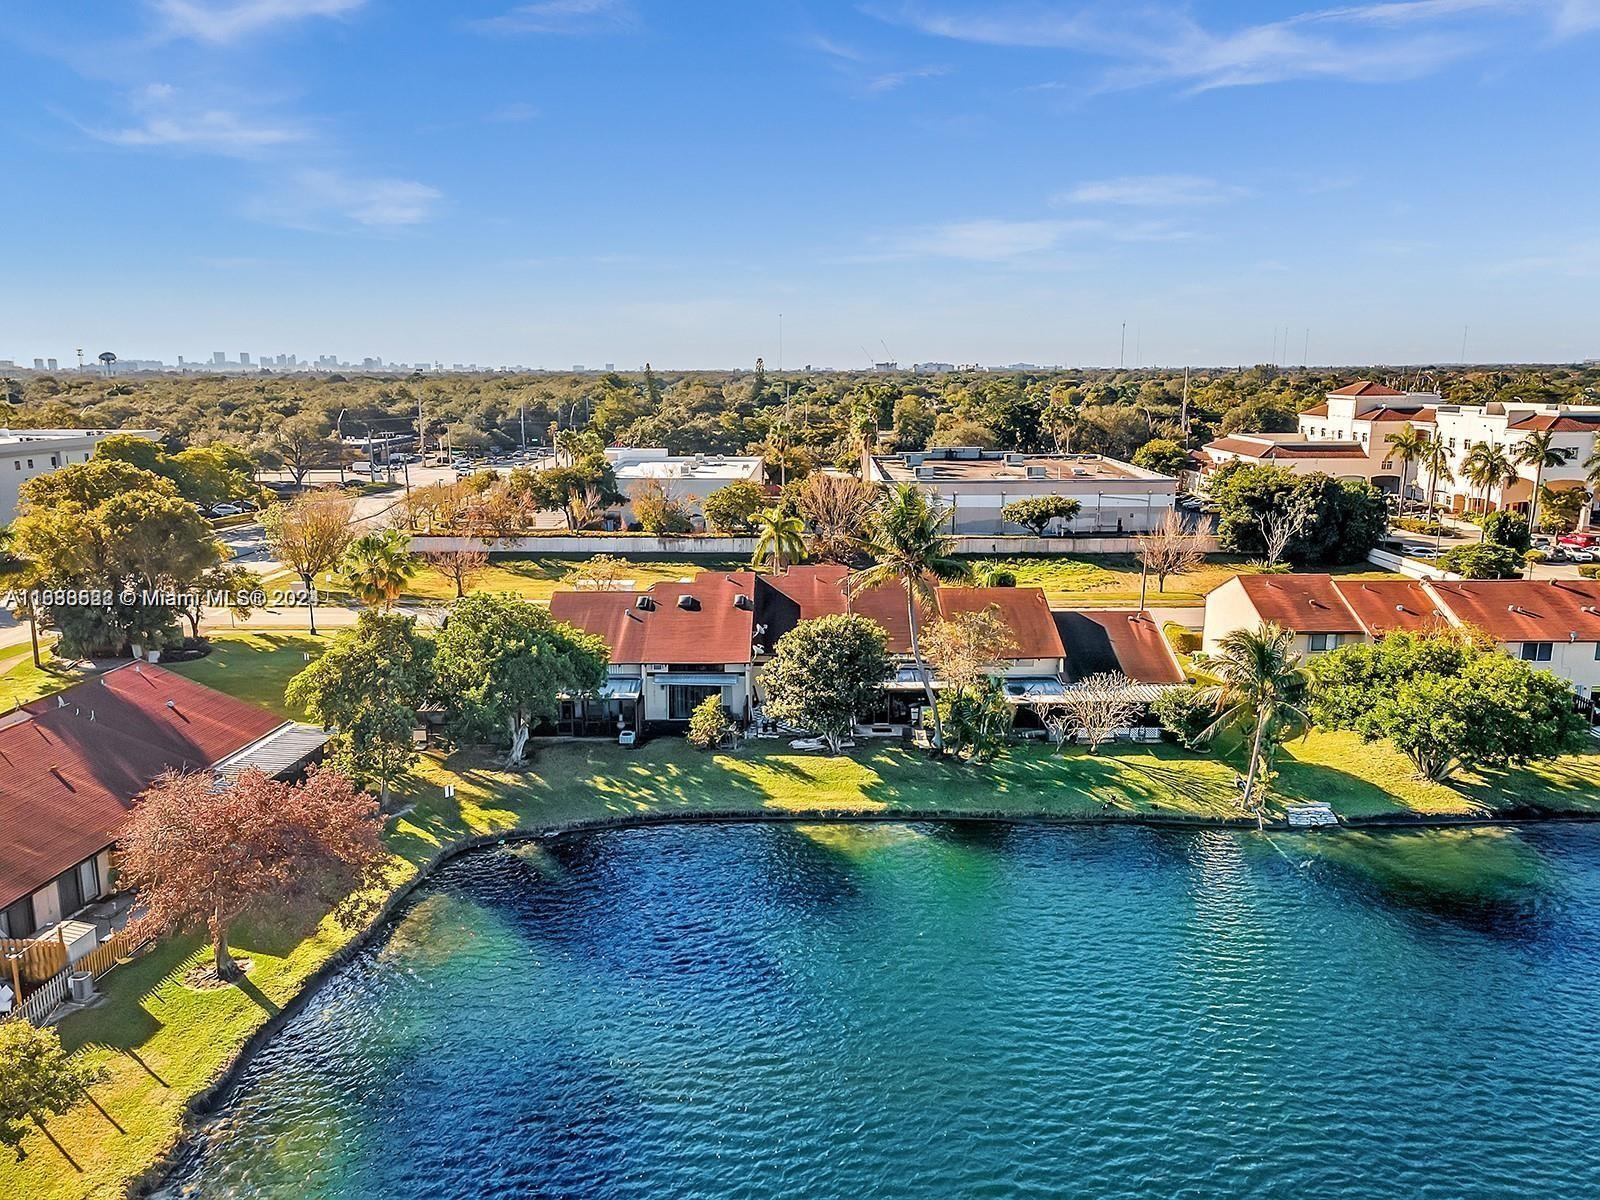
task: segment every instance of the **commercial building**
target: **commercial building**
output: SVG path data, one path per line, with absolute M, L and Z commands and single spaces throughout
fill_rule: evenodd
M 224 776 L 255 766 L 274 776 L 291 776 L 320 751 L 328 735 L 320 729 L 299 724 L 155 666 L 135 662 L 0 717 L 0 831 L 0 938 L 21 939 L 49 936 L 58 924 L 106 895 L 113 886 L 111 850 L 137 797 L 166 772 L 214 771 Z
M 865 453 L 862 465 L 863 477 L 869 482 L 886 485 L 910 483 L 936 497 L 949 511 L 949 532 L 958 535 L 1022 534 L 1027 530 L 1002 518 L 1001 509 L 1009 503 L 1037 496 L 1062 496 L 1077 500 L 1081 506 L 1078 516 L 1061 530 L 1068 534 L 1119 534 L 1144 532 L 1158 527 L 1175 503 L 1179 483 L 1175 478 L 1096 454 L 1030 454 L 984 450 L 976 447 L 947 447 L 885 455 Z
M 659 488 L 666 496 L 681 503 L 692 516 L 702 515 L 704 500 L 714 491 L 735 482 L 764 483 L 763 459 L 756 456 L 731 456 L 708 454 L 674 456 L 662 447 L 611 447 L 604 452 L 616 476 L 618 489 L 626 498 L 622 511 L 625 520 L 633 520 L 632 500 L 646 490 Z
M 1600 688 L 1600 580 L 1506 580 L 1486 581 L 1350 580 L 1322 574 L 1267 574 L 1235 577 L 1210 593 L 1206 599 L 1202 649 L 1213 654 L 1228 633 L 1271 623 L 1294 633 L 1296 651 L 1310 657 L 1348 644 L 1374 641 L 1398 630 L 1416 632 L 1452 628 L 1470 629 L 1487 636 L 1512 655 L 1567 679 L 1583 701 L 1591 706 Z
M 17 515 L 20 487 L 27 481 L 67 465 L 89 461 L 99 441 L 111 435 L 129 435 L 153 440 L 161 436 L 158 430 L 122 429 L 75 430 L 67 429 L 18 429 L 0 428 L 0 524 L 8 523 Z

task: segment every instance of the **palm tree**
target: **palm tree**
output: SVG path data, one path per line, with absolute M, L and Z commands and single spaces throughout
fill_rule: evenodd
M 1262 801 L 1258 801 L 1257 789 L 1264 771 L 1268 769 L 1275 746 L 1294 730 L 1307 731 L 1311 722 L 1303 706 L 1312 680 L 1300 656 L 1294 650 L 1294 633 L 1269 623 L 1253 630 L 1240 628 L 1223 637 L 1217 654 L 1208 661 L 1208 668 L 1221 682 L 1202 693 L 1219 715 L 1204 735 L 1209 738 L 1219 730 L 1231 727 L 1249 731 L 1249 758 L 1242 799 L 1245 809 L 1256 814 L 1259 829 L 1264 827 Z
M 752 559 L 752 566 L 759 566 L 763 560 L 771 560 L 773 574 L 781 573 L 788 563 L 798 562 L 805 556 L 804 523 L 800 517 L 787 513 L 781 508 L 775 507 L 761 512 L 757 519 L 758 536 Z
M 1544 471 L 1548 468 L 1564 466 L 1577 454 L 1576 448 L 1555 446 L 1552 430 L 1539 430 L 1530 434 L 1519 443 L 1513 453 L 1513 460 L 1520 465 L 1533 465 L 1536 471 L 1528 517 L 1530 533 L 1536 530 L 1537 509 Z
M 1519 468 L 1502 447 L 1489 442 L 1478 442 L 1472 446 L 1463 463 L 1463 472 L 1467 480 L 1483 491 L 1483 512 L 1486 516 L 1490 510 L 1490 493 L 1497 486 L 1506 487 L 1520 478 Z M 1486 535 L 1486 526 L 1480 525 L 1480 543 Z
M 1422 464 L 1426 469 L 1430 479 L 1428 512 L 1430 525 L 1436 520 L 1437 492 L 1438 486 L 1441 481 L 1448 483 L 1454 481 L 1454 473 L 1451 467 L 1449 455 L 1443 440 L 1435 435 L 1428 443 L 1422 457 Z
M 934 717 L 934 748 L 942 754 L 944 744 L 943 729 L 931 677 L 921 651 L 919 606 L 938 613 L 938 584 L 961 581 L 968 577 L 968 566 L 953 556 L 954 540 L 941 530 L 949 513 L 939 501 L 906 482 L 895 486 L 880 503 L 864 545 L 874 564 L 850 575 L 850 587 L 865 589 L 892 582 L 905 588 L 910 646 L 928 705 Z
M 1408 421 L 1399 431 L 1386 435 L 1384 440 L 1391 448 L 1392 452 L 1402 463 L 1399 491 L 1400 510 L 1405 511 L 1406 489 L 1410 467 L 1424 457 L 1428 450 L 1429 438 Z
M 416 561 L 409 549 L 409 538 L 399 530 L 390 529 L 365 534 L 349 543 L 343 558 L 343 579 L 355 597 L 367 607 L 383 610 L 391 608 L 406 584 L 416 571 Z

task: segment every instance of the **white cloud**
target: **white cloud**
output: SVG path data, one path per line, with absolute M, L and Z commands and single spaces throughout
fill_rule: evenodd
M 1057 195 L 1053 201 L 1058 204 L 1089 204 L 1143 207 L 1174 207 L 1220 203 L 1246 194 L 1246 189 L 1201 176 L 1174 174 L 1161 175 L 1129 176 L 1081 183 Z
M 228 107 L 192 104 L 184 94 L 170 84 L 154 83 L 142 89 L 132 97 L 131 105 L 140 118 L 136 124 L 113 128 L 82 127 L 89 135 L 109 144 L 135 148 L 161 148 L 234 157 L 254 157 L 272 148 L 304 141 L 310 136 L 303 127 L 290 123 L 254 120 Z
M 881 18 L 933 36 L 992 46 L 1071 50 L 1103 58 L 1111 64 L 1101 87 L 1126 87 L 1168 82 L 1199 90 L 1315 78 L 1374 83 L 1419 78 L 1462 58 L 1492 51 L 1529 23 L 1541 24 L 1559 38 L 1600 28 L 1600 0 L 1400 0 L 1393 2 L 1311 10 L 1279 20 L 1224 29 L 1202 25 L 1186 7 L 1084 7 L 1068 11 L 1038 6 L 992 5 L 934 9 L 916 1 L 872 12 Z
M 635 22 L 632 7 L 626 0 L 539 0 L 517 6 L 500 15 L 470 22 L 472 27 L 484 32 L 518 34 L 580 35 L 619 31 L 629 27 Z
M 226 43 L 279 24 L 314 17 L 341 17 L 363 6 L 366 0 L 234 0 L 228 3 L 210 3 L 203 0 L 154 0 L 154 7 L 166 23 L 168 31 L 175 35 L 215 43 Z
M 429 220 L 442 196 L 436 188 L 416 181 L 356 176 L 331 168 L 307 168 L 290 172 L 275 191 L 260 197 L 249 206 L 249 215 L 257 219 L 294 228 L 320 230 L 351 225 L 371 230 L 394 231 Z
M 976 262 L 1001 263 L 1059 251 L 1070 245 L 1184 240 L 1190 234 L 1165 222 L 1149 221 L 1121 224 L 1096 219 L 1038 220 L 978 219 L 927 226 L 903 233 L 886 240 L 881 251 L 866 259 L 948 258 Z

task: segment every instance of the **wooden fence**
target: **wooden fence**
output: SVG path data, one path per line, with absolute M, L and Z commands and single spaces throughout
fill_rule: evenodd
M 32 941 L 0 940 L 0 961 L 13 987 L 19 990 L 20 1000 L 9 1014 L 0 1015 L 0 1019 L 22 1018 L 40 1026 L 67 995 L 71 976 L 85 971 L 98 980 L 122 962 L 131 958 L 143 948 L 144 940 L 124 929 L 118 931 L 95 949 L 73 963 L 66 965 L 66 947 L 58 941 Z M 54 973 L 41 974 L 45 964 L 55 964 Z

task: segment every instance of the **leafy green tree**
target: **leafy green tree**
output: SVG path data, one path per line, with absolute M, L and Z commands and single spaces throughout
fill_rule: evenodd
M 414 617 L 371 611 L 360 613 L 355 626 L 338 634 L 328 649 L 289 682 L 285 695 L 289 704 L 335 730 L 335 764 L 362 785 L 377 782 L 382 803 L 387 807 L 391 785 L 406 774 L 416 757 L 412 734 L 418 725 L 418 711 L 431 692 L 433 642 L 418 632 Z
M 892 424 L 895 445 L 898 450 L 919 450 L 925 448 L 933 435 L 937 416 L 920 395 L 905 393 L 896 400 L 893 407 Z
M 1001 507 L 1001 516 L 1004 521 L 1024 526 L 1036 537 L 1044 537 L 1052 524 L 1066 524 L 1075 519 L 1081 510 L 1081 501 L 1061 495 L 1047 495 L 1025 498 L 1007 503 Z
M 1203 694 L 1218 715 L 1203 735 L 1208 740 L 1223 730 L 1234 729 L 1244 734 L 1248 765 L 1241 798 L 1245 811 L 1254 813 L 1261 828 L 1267 787 L 1277 746 L 1295 732 L 1305 732 L 1310 723 L 1305 707 L 1312 677 L 1294 650 L 1294 633 L 1270 623 L 1255 629 L 1237 629 L 1224 637 L 1217 653 L 1208 660 L 1207 669 L 1219 681 Z
M 1216 717 L 1214 707 L 1207 702 L 1200 685 L 1188 684 L 1163 690 L 1152 703 L 1151 707 L 1161 724 L 1181 745 L 1190 750 L 1203 750 L 1209 743 L 1208 733 Z
M 969 576 L 967 565 L 953 555 L 954 541 L 944 530 L 947 513 L 940 502 L 909 483 L 895 485 L 880 503 L 864 548 L 874 564 L 850 575 L 851 587 L 865 589 L 891 584 L 902 588 L 906 598 L 910 646 L 928 707 L 933 713 L 935 751 L 944 752 L 942 719 L 921 644 L 921 608 L 937 613 L 939 583 L 964 582 Z
M 400 530 L 390 529 L 366 533 L 352 540 L 345 549 L 341 561 L 343 579 L 357 600 L 368 608 L 386 611 L 392 607 L 417 569 L 416 557 L 410 552 L 408 536 Z
M 1178 476 L 1191 468 L 1189 453 L 1177 440 L 1167 438 L 1155 438 L 1147 442 L 1134 453 L 1131 461 L 1135 466 L 1167 475 Z
M 34 1126 L 42 1130 L 47 1116 L 65 1114 L 86 1096 L 88 1088 L 105 1080 L 106 1070 L 90 1066 L 65 1052 L 55 1028 L 38 1028 L 26 1020 L 16 1019 L 0 1022 L 0 1144 L 13 1149 L 18 1162 L 26 1157 L 21 1142 Z
M 1449 450 L 1441 439 L 1435 437 L 1430 439 L 1421 459 L 1421 463 L 1429 478 L 1428 501 L 1428 517 L 1430 524 L 1436 519 L 1437 493 L 1440 484 L 1452 483 L 1455 478 L 1451 463 Z
M 856 614 L 834 614 L 800 622 L 776 643 L 772 661 L 763 669 L 762 682 L 768 695 L 767 712 L 824 738 L 831 754 L 838 754 L 858 715 L 875 702 L 893 668 L 885 631 L 876 622 Z
M 1582 513 L 1592 499 L 1584 488 L 1556 490 L 1547 485 L 1541 491 L 1538 513 L 1537 528 L 1539 532 L 1561 534 L 1570 532 L 1576 528 Z
M 1517 465 L 1503 447 L 1487 442 L 1478 442 L 1471 447 L 1463 461 L 1463 474 L 1467 481 L 1482 491 L 1482 511 L 1487 514 L 1490 510 L 1490 494 L 1496 487 L 1505 488 L 1516 482 L 1520 475 Z
M 1442 569 L 1469 579 L 1510 579 L 1521 575 L 1524 567 L 1524 553 L 1489 541 L 1475 545 L 1453 547 L 1440 556 L 1438 563 Z
M 722 743 L 734 730 L 735 722 L 718 695 L 708 696 L 692 711 L 686 733 L 686 740 L 697 749 L 708 750 Z
M 1488 514 L 1481 523 L 1486 544 L 1505 547 L 1523 555 L 1531 546 L 1531 533 L 1527 520 L 1518 513 L 1503 510 Z
M 1003 748 L 1014 724 L 1015 709 L 1006 697 L 998 680 L 986 676 L 973 685 L 951 691 L 940 699 L 936 710 L 947 749 L 954 754 L 974 762 L 991 762 Z
M 804 534 L 805 526 L 801 518 L 780 508 L 772 508 L 760 512 L 757 523 L 758 538 L 752 557 L 752 565 L 759 567 L 761 563 L 768 562 L 774 574 L 782 573 L 786 566 L 804 560 L 806 548 Z
M 1209 492 L 1218 509 L 1218 537 L 1223 550 L 1267 558 L 1272 527 L 1286 512 L 1304 510 L 1307 519 L 1287 542 L 1285 557 L 1298 563 L 1348 563 L 1362 560 L 1387 529 L 1387 503 L 1379 490 L 1362 481 L 1339 481 L 1319 472 L 1303 476 L 1277 466 L 1230 462 L 1212 474 Z
M 751 481 L 734 481 L 711 492 L 706 498 L 702 507 L 706 521 L 714 531 L 726 533 L 748 533 L 754 528 L 756 516 L 766 504 L 766 494 L 761 486 Z
M 116 461 L 156 474 L 161 474 L 161 465 L 167 455 L 158 441 L 131 434 L 113 434 L 102 439 L 96 444 L 91 461 Z
M 166 594 L 188 592 L 225 554 L 207 522 L 178 495 L 171 481 L 119 460 L 93 460 L 63 468 L 22 485 L 22 512 L 11 528 L 11 551 L 26 564 L 23 578 L 29 588 L 103 590 L 110 602 L 103 605 L 51 605 L 45 614 L 61 633 L 63 651 L 78 655 L 119 654 L 127 644 L 162 647 L 181 640 L 177 607 L 161 598 Z
M 456 601 L 436 640 L 435 675 L 437 691 L 449 707 L 453 728 L 461 735 L 482 738 L 503 730 L 509 742 L 508 765 L 524 765 L 527 740 L 535 724 L 556 716 L 562 697 L 590 694 L 604 683 L 609 652 L 603 639 L 554 621 L 546 607 L 506 596 L 475 594 Z
M 1570 748 L 1585 722 L 1574 710 L 1571 685 L 1548 672 L 1535 669 L 1495 648 L 1450 631 L 1423 637 L 1395 633 L 1375 645 L 1350 645 L 1320 657 L 1313 669 L 1317 682 L 1316 719 L 1332 728 L 1351 729 L 1368 742 L 1386 738 L 1410 758 L 1423 777 L 1442 782 L 1461 770 L 1514 766 L 1552 757 Z

